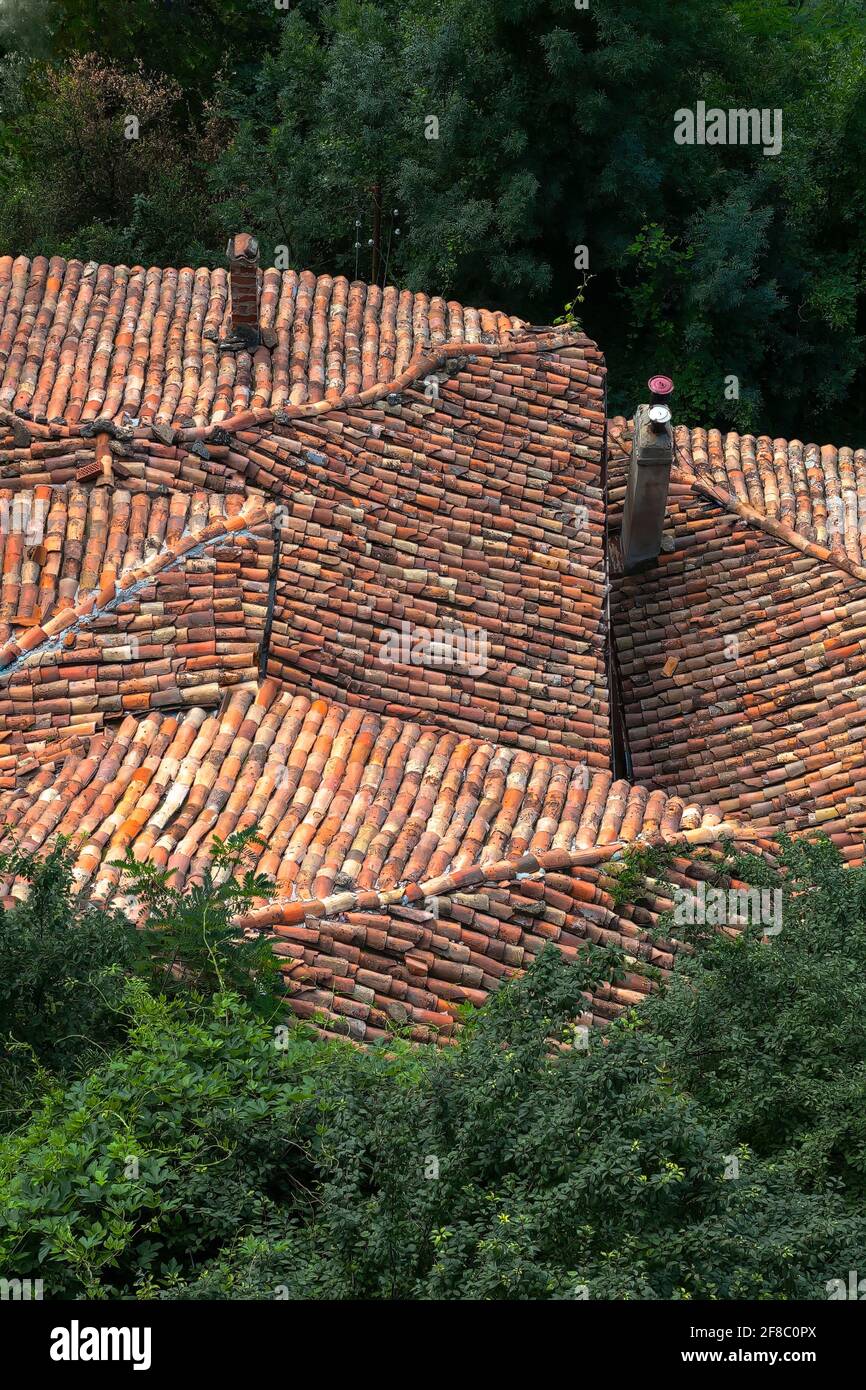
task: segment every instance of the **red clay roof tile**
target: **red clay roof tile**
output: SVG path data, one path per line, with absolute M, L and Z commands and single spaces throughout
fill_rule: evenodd
M 220 352 L 229 320 L 228 271 L 110 266 L 72 260 L 0 257 L 0 404 L 29 420 L 77 425 L 102 417 L 119 422 L 124 414 L 147 423 L 202 425 L 248 408 L 280 408 L 349 396 L 400 377 L 414 355 L 450 343 L 509 343 L 524 330 L 519 320 L 387 286 L 384 290 L 340 277 L 267 269 L 261 272 L 261 326 L 277 334 L 274 351 Z
M 449 1040 L 464 1002 L 478 1003 L 552 939 L 568 954 L 596 939 L 626 950 L 627 979 L 587 1001 L 587 1017 L 602 1023 L 655 988 L 647 967 L 670 968 L 677 945 L 648 935 L 666 902 L 618 908 L 610 891 L 610 862 L 637 839 L 682 844 L 672 877 L 681 884 L 713 873 L 688 851 L 732 836 L 766 849 L 775 829 L 827 830 L 849 859 L 860 860 L 865 813 L 861 673 L 866 627 L 866 453 L 679 428 L 665 543 L 657 565 L 639 577 L 618 574 L 618 534 L 629 442 L 626 421 L 608 421 L 605 498 L 604 360 L 588 339 L 422 296 L 305 273 L 264 271 L 260 320 L 277 341 L 250 354 L 226 342 L 228 298 L 225 272 L 133 268 L 7 257 L 0 264 L 0 821 L 24 848 L 44 850 L 59 833 L 74 836 L 78 890 L 104 902 L 122 891 L 114 861 L 130 849 L 194 882 L 206 863 L 211 836 L 257 823 L 264 838 L 258 868 L 276 878 L 279 896 L 242 925 L 272 933 L 297 1014 L 362 1042 L 402 1024 L 416 1040 Z M 609 602 L 635 785 L 611 774 Z
M 801 474 L 799 519 L 792 502 L 784 521 L 766 474 L 758 495 L 751 443 L 728 435 L 724 476 L 717 448 L 720 436 L 682 428 L 676 430 L 680 468 L 674 470 L 667 519 L 672 548 L 660 555 L 657 566 L 639 576 L 613 575 L 612 621 L 622 679 L 626 723 L 635 776 L 735 815 L 796 834 L 824 830 L 851 862 L 862 862 L 866 807 L 862 790 L 866 780 L 866 691 L 861 678 L 866 627 L 866 576 L 847 549 L 822 546 L 808 517 L 820 512 L 827 474 Z M 614 526 L 624 487 L 624 461 L 630 448 L 626 421 L 612 421 L 611 521 Z M 715 461 L 715 483 L 707 485 L 703 443 Z M 802 446 L 784 451 L 777 440 L 777 461 L 795 458 Z M 742 499 L 747 475 L 750 501 Z M 823 450 L 825 461 L 837 451 Z

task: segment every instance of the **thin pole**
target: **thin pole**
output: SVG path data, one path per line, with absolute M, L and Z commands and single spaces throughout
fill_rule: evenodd
M 371 271 L 371 283 L 377 284 L 380 270 L 381 254 L 381 184 L 377 181 L 373 186 L 372 193 L 373 203 L 372 240 Z

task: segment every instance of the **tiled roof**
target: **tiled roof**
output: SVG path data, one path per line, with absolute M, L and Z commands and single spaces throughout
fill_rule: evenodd
M 827 559 L 866 580 L 866 450 L 813 444 L 680 425 L 674 430 L 677 466 L 700 481 L 704 489 L 713 484 L 719 490 L 714 494 L 746 519 L 762 518 L 766 530 L 798 548 L 798 537 L 808 543 L 808 552 Z M 621 507 L 624 496 L 625 466 L 630 450 L 630 422 L 618 416 L 608 422 L 612 508 Z
M 328 991 L 351 986 L 350 995 L 373 1006 L 371 1028 L 382 1009 L 393 1019 L 406 1007 L 408 1022 L 452 1031 L 448 1004 L 475 1002 L 552 938 L 575 950 L 583 938 L 615 941 L 636 958 L 668 969 L 675 946 L 655 946 L 644 933 L 651 917 L 635 908 L 620 916 L 600 884 L 601 864 L 637 837 L 711 844 L 723 829 L 719 813 L 572 764 L 290 693 L 268 680 L 257 690 L 234 691 L 218 710 L 130 717 L 70 751 L 61 764 L 36 771 L 23 786 L 0 793 L 0 816 L 23 850 L 40 849 L 57 833 L 74 837 L 78 887 L 102 902 L 119 891 L 120 871 L 111 865 L 128 851 L 174 870 L 179 885 L 194 880 L 204 868 L 210 838 L 256 823 L 264 842 L 256 867 L 276 879 L 279 897 L 248 920 L 281 939 L 298 1013 L 318 1012 Z M 599 1006 L 603 1018 L 651 984 L 636 977 Z M 337 1008 L 332 1024 L 371 1012 Z M 20 895 L 24 886 L 6 884 L 4 891 Z
M 682 452 L 670 488 L 665 546 L 655 567 L 637 576 L 613 576 L 612 621 L 623 685 L 623 700 L 635 778 L 721 808 L 722 813 L 777 830 L 827 832 L 851 861 L 861 861 L 866 818 L 866 697 L 863 656 L 866 646 L 866 581 L 855 576 L 848 552 L 833 551 L 790 525 L 687 470 Z M 621 456 L 612 458 L 612 525 L 624 486 Z M 611 434 L 629 447 L 615 420 Z
M 666 905 L 657 888 L 641 906 L 616 906 L 610 863 L 637 840 L 675 843 L 674 882 L 707 877 L 727 835 L 768 850 L 775 829 L 827 830 L 850 860 L 862 859 L 866 640 L 866 454 L 680 428 L 662 555 L 639 577 L 620 574 L 618 533 L 630 444 L 625 420 L 608 421 L 605 476 L 605 367 L 597 347 L 575 329 L 545 330 L 429 297 L 292 272 L 263 272 L 262 323 L 274 345 L 246 352 L 227 336 L 227 275 L 221 271 L 164 271 L 3 258 L 0 277 L 0 822 L 24 849 L 44 850 L 59 833 L 74 837 L 78 890 L 105 903 L 121 890 L 115 861 L 129 848 L 192 882 L 204 869 L 211 836 L 256 823 L 265 840 L 257 866 L 276 880 L 278 895 L 238 925 L 272 934 L 297 1013 L 363 1042 L 404 1023 L 416 1040 L 451 1038 L 463 1003 L 476 1003 L 553 939 L 568 953 L 595 939 L 625 950 L 627 978 L 587 1002 L 587 1018 L 602 1022 L 648 993 L 679 947 L 647 934 Z M 618 682 L 634 783 L 613 776 L 611 670 Z
M 839 448 L 784 440 L 681 427 L 676 432 L 677 453 L 682 466 L 711 479 L 738 501 L 743 502 L 765 517 L 784 523 L 803 537 L 860 566 L 866 556 L 866 449 Z
M 34 421 L 76 425 L 103 418 L 120 422 L 124 414 L 145 424 L 203 425 L 248 408 L 273 408 L 335 400 L 396 379 L 418 353 L 446 344 L 507 343 L 522 330 L 521 322 L 501 313 L 464 307 L 454 301 L 308 272 L 265 270 L 261 276 L 261 325 L 276 332 L 276 348 L 244 352 L 220 352 L 229 313 L 229 284 L 227 270 L 115 267 L 60 258 L 0 257 L 0 405 Z
M 282 690 L 272 680 L 230 693 L 219 710 L 130 716 L 66 759 L 61 777 L 6 794 L 2 814 L 26 848 L 38 848 L 52 832 L 85 837 L 79 860 L 80 878 L 92 881 L 100 898 L 118 877 L 105 864 L 128 846 L 175 870 L 179 884 L 202 871 L 210 832 L 224 836 L 256 821 L 266 842 L 257 868 L 275 878 L 282 897 L 301 902 L 422 883 L 432 895 L 469 885 L 462 872 L 551 850 L 571 853 L 689 831 L 718 830 L 721 814 L 647 788 L 614 781 L 609 771 L 588 773 L 584 765 L 549 758 Z
M 33 489 L 0 489 L 0 513 L 13 523 L 0 528 L 0 567 L 3 571 L 0 592 L 0 644 L 15 630 L 28 627 L 69 609 L 91 593 L 106 592 L 114 580 L 119 588 L 129 587 L 128 573 L 135 570 L 138 581 L 143 575 L 140 566 L 153 566 L 159 557 L 178 553 L 179 542 L 195 537 L 202 545 L 228 532 L 228 519 L 251 512 L 242 497 L 226 497 L 200 489 L 193 493 L 162 491 L 133 493 L 123 488 L 89 488 L 78 485 L 52 487 L 44 485 Z
M 439 362 L 438 370 L 380 402 L 238 430 L 226 440 L 166 444 L 141 431 L 110 442 L 108 468 L 122 459 L 124 475 L 112 534 L 119 545 L 124 510 L 136 509 L 136 544 L 150 504 L 138 496 L 156 486 L 225 491 L 224 507 L 231 513 L 254 488 L 277 499 L 278 565 L 268 626 L 267 670 L 297 692 L 308 690 L 389 714 L 415 718 L 533 750 L 584 759 L 593 767 L 608 766 L 610 741 L 606 660 L 606 589 L 604 573 L 603 366 L 596 348 L 579 334 L 566 334 L 554 349 L 527 341 L 493 358 L 473 353 Z M 72 485 L 90 451 L 108 447 L 106 435 L 15 443 L 0 457 L 16 502 L 27 485 Z M 484 647 L 481 662 L 416 665 L 411 654 L 394 657 L 387 645 L 406 628 Z
M 2 615 L 8 636 L 0 652 L 0 729 L 24 730 L 39 716 L 50 715 L 63 727 L 79 716 L 217 700 L 224 686 L 256 679 L 266 614 L 274 543 L 270 504 L 253 494 L 246 501 L 202 494 L 135 494 L 100 487 L 87 493 L 76 487 L 40 490 L 25 498 L 30 506 L 45 505 L 44 536 L 31 546 L 20 528 L 7 528 L 3 556 Z

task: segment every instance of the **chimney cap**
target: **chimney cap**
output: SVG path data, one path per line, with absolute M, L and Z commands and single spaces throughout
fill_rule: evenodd
M 258 263 L 259 247 L 257 239 L 253 234 L 242 232 L 233 235 L 229 238 L 226 250 L 228 260 L 245 260 L 251 262 Z
M 648 387 L 652 396 L 656 400 L 661 401 L 671 395 L 674 390 L 674 384 L 672 379 L 668 376 L 659 374 L 651 377 L 648 382 Z

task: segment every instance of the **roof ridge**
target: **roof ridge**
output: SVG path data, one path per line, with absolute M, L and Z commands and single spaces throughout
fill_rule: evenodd
M 855 578 L 866 581 L 866 567 L 858 564 L 837 548 L 830 549 L 801 535 L 795 528 L 786 523 L 767 516 L 702 474 L 686 462 L 680 446 L 676 444 L 677 456 L 683 466 L 672 468 L 672 477 L 714 500 L 749 524 L 757 527 L 766 533 L 819 561 L 833 564 L 839 569 Z
M 812 490 L 813 477 L 809 472 L 809 450 L 836 455 L 866 455 L 866 449 L 852 450 L 851 446 L 819 445 L 767 434 L 743 434 L 739 431 L 679 424 L 672 427 L 677 459 L 671 477 L 712 499 L 729 512 L 813 559 L 828 563 L 857 580 L 866 581 L 866 564 L 860 564 L 842 543 L 830 546 L 812 540 L 794 525 L 767 514 L 738 494 L 737 485 L 754 499 L 756 486 L 767 486 L 765 475 L 756 473 L 757 458 L 735 460 L 746 472 L 737 474 L 741 484 L 735 484 L 727 473 L 728 456 L 704 456 L 709 435 L 715 435 L 722 441 L 750 442 L 754 445 L 784 446 L 785 450 L 795 449 L 800 471 L 793 482 L 788 474 L 787 489 L 781 497 L 797 520 L 801 520 L 801 503 L 808 508 L 802 520 L 811 527 L 822 524 L 827 516 L 827 500 Z M 624 460 L 630 457 L 634 420 L 625 416 L 610 416 L 607 422 L 607 449 L 611 456 L 615 449 Z M 854 485 L 852 478 L 836 477 L 833 498 L 841 500 Z M 866 501 L 860 489 L 863 479 L 858 472 L 856 479 L 856 497 Z M 852 544 L 856 553 L 866 553 L 858 544 L 855 527 Z M 720 474 L 728 478 L 728 486 L 719 480 Z M 777 481 L 770 472 L 770 482 L 776 487 Z M 774 497 L 777 503 L 781 495 L 776 490 Z
M 207 522 L 199 531 L 182 533 L 176 540 L 166 542 L 150 556 L 90 590 L 69 607 L 61 609 L 45 620 L 10 638 L 0 650 L 0 680 L 7 678 L 13 669 L 26 662 L 37 650 L 57 639 L 70 628 L 93 621 L 119 600 L 125 600 L 141 584 L 187 555 L 260 522 L 268 516 L 267 503 L 254 495 L 245 499 L 241 508 L 235 513 Z
M 354 399 L 401 376 L 412 359 L 459 343 L 462 350 L 533 342 L 538 329 L 501 309 L 477 308 L 440 295 L 307 270 L 266 268 L 259 271 L 258 321 L 263 342 L 247 348 L 231 335 L 231 275 L 227 267 L 147 267 L 6 254 L 0 257 L 0 418 L 25 438 L 51 439 L 50 425 L 80 426 L 101 419 L 181 428 L 202 427 L 252 411 Z
M 614 858 L 625 850 L 644 844 L 713 845 L 726 836 L 736 841 L 763 844 L 766 838 L 760 826 L 749 826 L 736 821 L 721 821 L 715 825 L 670 832 L 659 831 L 652 837 L 638 836 L 632 841 L 618 839 L 607 844 L 573 851 L 558 849 L 544 850 L 486 864 L 477 863 L 461 870 L 421 882 L 399 885 L 392 889 L 345 891 L 322 899 L 290 900 L 272 900 L 262 908 L 255 909 L 239 918 L 239 925 L 252 928 L 272 927 L 279 935 L 279 928 L 302 924 L 307 918 L 319 919 L 359 911 L 373 911 L 396 904 L 409 905 L 495 883 L 529 877 L 551 871 L 592 866 Z
M 468 361 L 480 357 L 497 358 L 524 351 L 529 347 L 536 352 L 553 352 L 589 341 L 582 332 L 561 334 L 551 330 L 547 332 L 528 332 L 526 336 L 507 343 L 494 344 L 457 341 L 438 345 L 435 353 L 423 350 L 414 356 L 402 373 L 388 381 L 378 383 L 360 392 L 346 393 L 335 399 L 327 399 L 295 405 L 289 404 L 278 409 L 266 408 L 249 409 L 205 426 L 180 428 L 176 432 L 176 441 L 186 443 L 220 438 L 220 432 L 228 434 L 251 428 L 260 428 L 273 423 L 282 424 L 299 418 L 314 417 L 338 411 L 362 407 L 399 393 L 425 375 L 444 365 L 449 357 L 462 357 Z
M 505 343 L 490 343 L 455 340 L 438 345 L 434 351 L 421 348 L 398 376 L 379 382 L 360 391 L 344 391 L 340 396 L 295 404 L 288 402 L 279 407 L 251 407 L 203 425 L 193 426 L 171 426 L 154 420 L 128 427 L 128 436 L 136 442 L 149 438 L 165 444 L 170 437 L 172 443 L 226 442 L 229 436 L 245 429 L 258 428 L 368 406 L 398 393 L 414 384 L 424 375 L 440 370 L 450 358 L 474 361 L 481 357 L 493 359 L 527 351 L 543 354 L 576 348 L 592 342 L 582 330 L 568 331 L 528 328 L 523 336 L 517 336 Z M 46 422 L 34 421 L 0 403 L 0 423 L 10 428 L 23 446 L 31 442 L 93 437 L 102 432 L 116 437 L 118 428 L 112 419 L 100 416 L 84 422 L 69 423 L 61 420 Z

